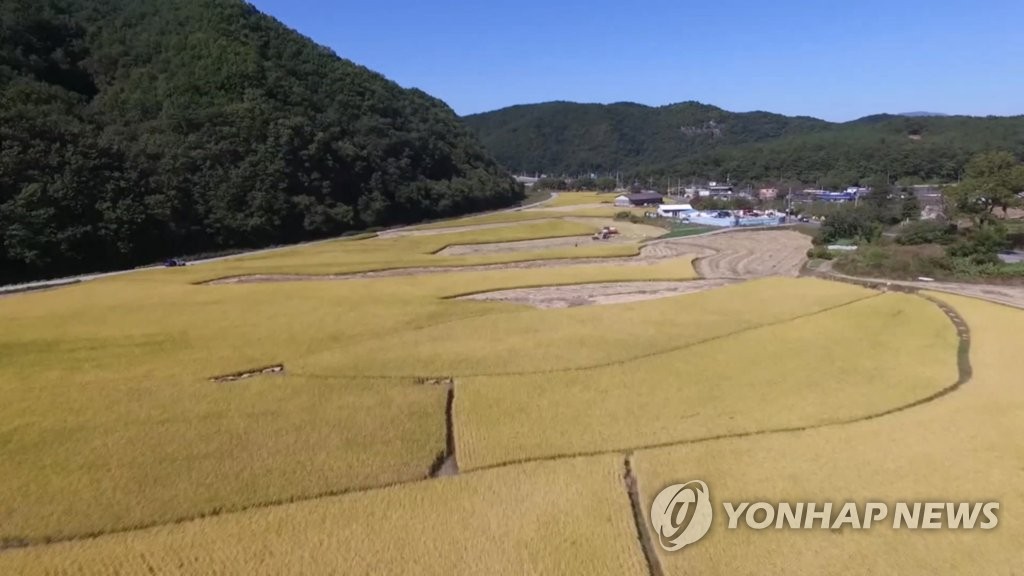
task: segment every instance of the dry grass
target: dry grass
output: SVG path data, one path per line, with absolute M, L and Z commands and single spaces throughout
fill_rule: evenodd
M 662 340 L 658 342 L 644 341 L 644 347 L 626 347 L 633 334 L 627 331 L 616 345 L 607 338 L 579 336 L 578 342 L 588 341 L 584 352 L 574 348 L 573 357 L 589 358 L 587 350 L 607 362 L 626 361 L 601 368 L 554 374 L 462 379 L 455 399 L 460 463 L 466 469 L 522 459 L 620 449 L 763 430 L 837 422 L 876 413 L 926 397 L 956 381 L 956 334 L 951 322 L 933 304 L 914 296 L 888 293 L 813 316 L 786 320 L 863 296 L 859 291 L 817 281 L 778 280 L 758 282 L 653 302 L 608 308 L 611 317 L 642 319 L 644 308 L 660 307 L 662 315 L 676 320 L 676 328 L 648 325 Z M 758 310 L 729 309 L 756 300 L 761 293 L 776 295 L 771 307 Z M 743 328 L 749 331 L 678 350 L 683 346 Z M 554 351 L 550 351 L 552 369 L 566 362 Z M 722 322 L 718 314 L 745 321 Z M 578 309 L 591 320 L 599 315 Z M 664 353 L 638 359 L 636 354 Z M 614 321 L 603 328 L 615 332 Z
M 668 575 L 708 571 L 735 574 L 793 573 L 814 574 L 840 571 L 846 574 L 1016 574 L 1024 563 L 1024 526 L 1019 515 L 1024 503 L 1021 463 L 1024 459 L 1020 413 L 1024 412 L 1024 386 L 1013 361 L 1019 354 L 1017 335 L 1024 324 L 1024 312 L 956 296 L 936 295 L 957 308 L 972 330 L 973 379 L 954 393 L 907 411 L 853 425 L 788 434 L 739 439 L 642 452 L 637 457 L 637 469 L 645 503 L 650 503 L 658 490 L 669 483 L 697 478 L 708 482 L 716 508 L 715 523 L 706 538 L 678 553 L 660 555 Z M 720 501 L 841 501 L 906 501 L 1001 502 L 999 526 L 993 530 L 891 530 L 891 522 L 862 531 L 725 530 Z
M 0 573 L 27 576 L 50 574 L 103 575 L 158 573 L 162 574 L 275 575 L 281 574 L 474 575 L 608 574 L 642 576 L 647 575 L 622 479 L 622 459 L 616 456 L 538 464 L 224 516 L 154 530 L 104 537 L 91 541 L 0 553 Z

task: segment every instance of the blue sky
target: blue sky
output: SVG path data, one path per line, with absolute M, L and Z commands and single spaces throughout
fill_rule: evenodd
M 927 111 L 981 115 L 1024 115 L 1024 0 L 866 0 L 843 2 L 799 0 L 614 1 L 400 0 L 253 0 L 254 6 L 345 57 L 379 72 L 406 87 L 416 87 L 442 99 L 462 115 L 518 104 L 557 100 L 588 102 L 634 101 L 652 106 L 694 99 L 736 111 L 761 110 L 844 121 L 879 112 Z

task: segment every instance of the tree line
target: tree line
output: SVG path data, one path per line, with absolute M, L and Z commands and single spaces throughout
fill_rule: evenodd
M 663 182 L 668 178 L 727 181 L 742 187 L 793 183 L 833 189 L 880 180 L 908 185 L 929 182 L 954 182 L 961 178 L 972 155 L 991 150 L 1003 150 L 1024 158 L 1024 117 L 913 117 L 878 115 L 844 123 L 833 123 L 806 117 L 790 117 L 762 112 L 733 113 L 693 101 L 656 108 L 627 103 L 606 105 L 554 102 L 513 107 L 464 118 L 498 160 L 516 172 L 549 174 L 620 173 L 623 182 Z
M 0 281 L 13 281 L 149 263 L 169 256 L 297 241 L 511 205 L 523 197 L 523 191 L 445 104 L 420 91 L 406 89 L 307 40 L 241 0 L 7 0 L 0 4 Z

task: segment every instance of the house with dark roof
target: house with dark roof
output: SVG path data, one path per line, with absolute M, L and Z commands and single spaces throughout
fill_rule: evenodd
M 626 195 L 629 201 L 634 206 L 644 206 L 661 204 L 663 200 L 663 196 L 659 193 L 651 191 L 643 191 Z

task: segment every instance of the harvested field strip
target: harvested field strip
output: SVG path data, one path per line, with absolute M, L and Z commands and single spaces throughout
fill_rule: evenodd
M 721 440 L 787 433 L 829 428 L 867 421 L 902 412 L 943 397 L 966 383 L 971 377 L 969 328 L 966 323 L 952 307 L 945 305 L 941 309 L 956 326 L 959 342 L 957 361 L 959 376 L 956 382 L 927 397 L 878 412 L 854 418 L 812 425 L 776 428 L 724 434 L 699 438 L 600 450 L 526 458 L 473 468 L 462 472 L 462 476 L 474 475 L 497 469 L 529 465 L 534 463 L 613 455 L 628 455 L 635 451 L 699 444 Z M 213 516 L 243 514 L 249 511 L 352 494 L 369 493 L 404 485 L 423 483 L 426 479 L 413 479 L 376 486 L 324 492 L 316 495 L 271 501 L 237 510 L 219 510 L 204 514 L 129 528 L 92 533 L 68 538 L 53 538 L 41 543 L 15 538 L 7 537 L 8 548 L 27 547 L 36 548 L 69 541 L 91 540 L 103 536 L 141 531 L 158 526 L 170 526 Z M 449 423 L 454 409 L 452 388 L 449 388 L 447 411 Z M 453 441 L 454 428 L 449 428 L 449 441 Z M 627 486 L 636 487 L 635 476 L 631 485 L 627 479 Z M 455 447 L 448 448 L 453 456 Z
M 615 282 L 522 288 L 484 292 L 456 297 L 463 300 L 492 301 L 523 304 L 539 308 L 561 308 L 591 305 L 615 304 L 676 296 L 726 286 L 736 281 L 725 279 L 668 282 L 659 281 Z
M 0 573 L 27 576 L 59 573 L 85 576 L 158 573 L 240 575 L 315 574 L 447 575 L 454 574 L 522 575 L 545 574 L 646 576 L 644 556 L 637 544 L 629 500 L 623 492 L 621 457 L 610 456 L 531 465 L 456 477 L 208 518 L 166 527 L 0 553 Z M 267 546 L 268 534 L 274 537 L 274 546 Z
M 687 347 L 684 354 L 677 353 L 603 368 L 583 370 L 559 379 L 559 387 L 552 387 L 548 378 L 537 375 L 465 378 L 462 384 L 458 417 L 460 463 L 464 470 L 509 465 L 522 461 L 594 454 L 773 433 L 798 431 L 871 419 L 906 410 L 950 393 L 970 377 L 967 340 L 950 314 L 915 296 L 890 294 L 862 300 L 821 313 L 753 329 Z M 726 366 L 714 360 L 733 349 L 760 350 L 770 343 L 785 351 L 766 364 L 745 363 Z M 843 338 L 849 330 L 858 333 L 872 327 L 879 331 L 879 339 L 852 355 Z M 833 368 L 827 381 L 807 367 L 824 358 Z M 920 361 L 910 366 L 889 352 L 896 347 Z M 644 426 L 633 425 L 640 418 Z

